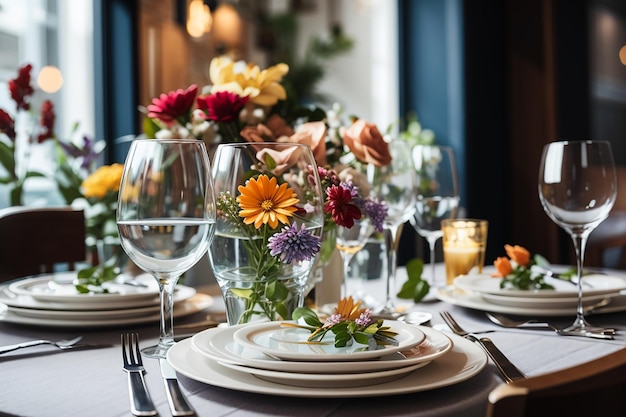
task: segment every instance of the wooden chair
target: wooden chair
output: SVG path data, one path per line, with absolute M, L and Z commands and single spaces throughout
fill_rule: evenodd
M 15 206 L 0 210 L 0 282 L 31 275 L 53 271 L 55 264 L 66 263 L 71 271 L 75 268 L 75 262 L 86 260 L 85 232 L 85 225 L 84 212 L 70 207 L 42 208 Z
M 574 367 L 498 386 L 489 395 L 487 417 L 553 417 L 559 415 L 571 417 L 610 416 L 623 416 L 626 412 L 626 349 L 622 349 L 614 353 Z

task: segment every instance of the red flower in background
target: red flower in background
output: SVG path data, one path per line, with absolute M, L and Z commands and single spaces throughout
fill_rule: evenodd
M 184 90 L 180 89 L 161 94 L 158 98 L 152 98 L 152 104 L 147 106 L 148 114 L 146 115 L 150 118 L 155 118 L 160 120 L 167 124 L 171 124 L 178 119 L 182 118 L 186 120 L 190 118 L 191 109 L 194 103 L 198 90 L 198 86 L 194 84 Z
M 339 225 L 348 228 L 353 227 L 355 219 L 360 219 L 362 215 L 360 209 L 355 204 L 351 202 L 353 197 L 351 191 L 341 186 L 334 185 L 329 188 L 326 191 L 328 198 L 324 207 L 324 211 L 331 214 L 333 221 Z
M 238 120 L 239 114 L 248 102 L 249 98 L 248 96 L 242 97 L 229 91 L 223 91 L 197 98 L 198 108 L 206 112 L 206 119 L 222 123 L 226 123 Z
M 41 143 L 48 139 L 54 138 L 54 130 L 55 118 L 54 105 L 50 100 L 46 100 L 42 105 L 40 121 L 40 126 L 42 127 L 42 131 L 38 136 L 38 143 Z
M 7 135 L 11 141 L 15 141 L 16 137 L 15 126 L 14 121 L 9 114 L 4 111 L 5 110 L 0 109 L 0 133 L 3 133 Z
M 16 102 L 18 111 L 20 109 L 28 111 L 30 108 L 30 96 L 35 92 L 31 84 L 31 77 L 30 73 L 32 69 L 31 63 L 19 68 L 17 78 L 9 80 L 8 84 L 11 96 L 12 99 Z

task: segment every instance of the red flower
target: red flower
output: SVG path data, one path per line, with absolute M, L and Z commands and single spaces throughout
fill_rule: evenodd
M 42 131 L 38 137 L 38 143 L 41 143 L 48 139 L 52 139 L 54 136 L 54 130 L 55 118 L 54 105 L 50 100 L 46 100 L 42 105 L 41 115 L 40 120 L 40 126 L 42 127 Z
M 229 91 L 223 91 L 203 97 L 197 97 L 198 108 L 207 113 L 206 118 L 209 120 L 225 123 L 238 120 L 239 114 L 248 102 L 249 98 L 248 96 L 242 97 Z
M 158 119 L 168 124 L 170 124 L 180 117 L 184 117 L 188 118 L 198 90 L 198 86 L 194 84 L 185 90 L 179 89 L 175 91 L 170 91 L 168 94 L 162 93 L 159 98 L 152 98 L 152 104 L 147 106 L 148 113 L 147 117 Z
M 341 226 L 348 228 L 353 227 L 355 218 L 357 220 L 361 218 L 361 211 L 352 201 L 352 195 L 351 191 L 340 186 L 333 185 L 326 190 L 328 198 L 324 208 L 325 213 L 330 213 L 334 222 Z
M 9 80 L 8 84 L 11 96 L 17 105 L 17 110 L 22 109 L 27 111 L 31 108 L 29 103 L 30 97 L 34 92 L 34 90 L 30 83 L 31 79 L 30 73 L 32 69 L 32 64 L 28 64 L 18 69 L 18 77 L 15 79 Z
M 15 141 L 16 135 L 15 129 L 15 125 L 14 121 L 9 114 L 4 111 L 5 110 L 0 109 L 0 133 L 3 133 L 7 135 L 11 141 Z

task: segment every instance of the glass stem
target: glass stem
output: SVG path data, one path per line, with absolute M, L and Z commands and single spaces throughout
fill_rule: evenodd
M 161 317 L 160 324 L 160 332 L 159 347 L 166 350 L 174 344 L 173 323 L 174 290 L 179 277 L 170 278 L 158 278 L 160 294 Z
M 344 270 L 342 286 L 342 293 L 341 298 L 345 298 L 349 296 L 348 292 L 347 279 L 348 281 L 349 266 L 350 262 L 353 257 L 353 255 L 342 251 L 341 254 L 343 261 L 343 270 Z
M 399 243 L 399 238 L 404 224 L 396 226 L 391 225 L 385 228 L 385 241 L 388 257 L 386 284 L 386 295 L 383 310 L 390 311 L 395 308 L 392 301 L 391 292 L 391 287 L 395 288 L 395 277 L 397 266 L 397 251 Z
M 575 326 L 582 327 L 588 326 L 584 317 L 583 302 L 583 295 L 582 284 L 584 257 L 587 238 L 587 234 L 572 234 L 575 251 L 577 266 L 577 286 L 578 292 L 577 313 L 576 320 L 574 324 Z
M 429 286 L 434 287 L 436 281 L 435 279 L 436 265 L 435 267 L 436 257 L 435 251 L 436 247 L 436 244 L 437 238 L 434 238 L 430 237 L 427 239 L 429 244 L 430 257 L 431 277 L 430 275 Z

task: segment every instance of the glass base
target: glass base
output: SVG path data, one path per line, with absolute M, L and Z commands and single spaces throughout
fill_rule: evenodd
M 167 352 L 171 346 L 165 346 L 158 344 L 156 345 L 142 348 L 140 351 L 142 356 L 150 358 L 166 358 Z

